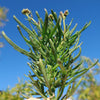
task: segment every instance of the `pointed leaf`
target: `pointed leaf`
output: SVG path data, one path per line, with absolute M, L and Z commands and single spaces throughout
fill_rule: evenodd
M 56 23 L 57 23 L 57 15 L 51 8 L 51 12 L 54 18 Z
M 18 24 L 30 35 L 33 37 L 34 35 L 34 33 L 23 24 L 15 17 L 17 16 L 13 16 L 13 17 Z
M 2 33 L 2 34 L 6 40 L 7 40 L 10 45 L 13 45 L 11 46 L 15 48 L 14 49 L 23 54 L 33 59 L 34 60 L 38 59 L 37 58 L 34 53 L 29 54 L 31 53 L 29 52 L 28 52 L 25 50 L 16 45 L 15 43 L 8 38 L 4 32 L 3 30 Z

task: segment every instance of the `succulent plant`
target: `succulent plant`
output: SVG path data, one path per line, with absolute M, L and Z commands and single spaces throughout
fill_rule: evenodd
M 31 68 L 32 72 L 29 72 L 28 78 L 29 77 L 30 78 L 34 88 L 34 92 L 33 95 L 36 95 L 40 97 L 38 98 L 42 98 L 46 99 L 48 98 L 51 100 L 65 100 L 71 96 L 75 91 L 82 80 L 82 78 L 81 77 L 80 81 L 75 84 L 74 84 L 76 79 L 83 75 L 85 73 L 91 68 L 95 65 L 97 64 L 98 60 L 90 66 L 87 68 L 83 68 L 79 70 L 77 70 L 80 66 L 82 63 L 83 62 L 78 63 L 75 67 L 73 63 L 80 57 L 81 51 L 81 45 L 82 43 L 79 44 L 79 41 L 81 33 L 89 26 L 91 22 L 85 24 L 81 30 L 74 32 L 77 26 L 77 23 L 71 30 L 70 28 L 72 23 L 72 19 L 69 25 L 65 24 L 65 19 L 66 19 L 68 15 L 68 11 L 67 9 L 64 13 L 62 12 L 61 11 L 59 17 L 57 17 L 57 14 L 52 9 L 51 12 L 50 16 L 45 8 L 45 17 L 43 21 L 38 12 L 36 10 L 37 19 L 38 17 L 38 22 L 34 20 L 32 15 L 31 11 L 27 9 L 23 9 L 22 12 L 27 18 L 27 22 L 28 20 L 31 29 L 30 29 L 23 24 L 16 16 L 13 16 L 13 17 L 18 24 L 17 27 L 19 31 L 19 32 L 29 47 L 31 51 L 27 51 L 23 49 L 14 43 L 3 31 L 2 34 L 4 37 L 14 49 L 27 56 L 30 58 L 30 63 L 28 63 L 29 67 Z M 26 38 L 22 33 L 21 28 L 23 28 L 28 34 L 29 39 Z M 75 51 L 79 51 L 77 55 Z M 34 25 L 34 27 L 31 26 Z M 68 87 L 68 89 L 65 88 Z

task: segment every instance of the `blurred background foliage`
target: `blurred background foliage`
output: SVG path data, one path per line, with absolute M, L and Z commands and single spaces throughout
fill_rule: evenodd
M 100 63 L 97 63 L 97 65 L 91 69 L 90 69 L 88 73 L 86 73 L 83 77 L 84 79 L 81 83 L 78 90 L 76 91 L 75 95 L 77 95 L 77 99 L 74 98 L 73 100 L 100 100 L 100 79 L 99 81 L 100 75 Z M 83 65 L 82 63 L 81 67 L 85 67 L 85 68 L 93 63 L 90 59 L 90 58 L 83 56 L 80 61 L 83 61 Z
M 32 84 L 27 81 L 28 82 L 23 82 L 22 80 L 18 79 L 18 83 L 14 86 L 16 87 L 10 88 L 9 87 L 4 91 L 0 91 L 0 100 L 24 100 L 24 98 L 28 99 L 29 98 L 32 96 L 33 90 Z
M 4 26 L 6 21 L 8 21 L 7 17 L 8 9 L 4 7 L 0 7 L 0 27 L 3 27 Z
M 2 7 L 0 6 L 0 28 L 2 28 L 5 25 L 5 22 L 7 22 L 9 20 L 7 18 L 8 9 L 4 7 Z M 0 48 L 3 47 L 5 45 L 0 41 Z M 1 36 L 1 32 L 0 32 L 0 39 L 2 36 Z M 1 40 L 1 39 L 0 40 Z

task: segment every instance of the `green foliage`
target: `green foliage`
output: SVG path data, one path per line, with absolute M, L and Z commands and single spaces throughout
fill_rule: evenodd
M 33 92 L 33 88 L 32 84 L 31 84 L 28 82 L 23 83 L 20 79 L 19 82 L 14 86 L 16 87 L 10 88 L 12 89 L 8 88 L 4 91 L 1 91 L 0 94 L 0 100 L 24 100 L 24 98 L 28 99 L 29 98 L 32 96 L 34 91 Z
M 78 98 L 80 99 L 78 100 L 99 100 L 100 98 L 100 86 L 96 85 L 92 85 L 94 86 L 88 87 L 87 88 L 82 90 L 81 92 L 80 90 L 80 94 Z
M 100 73 L 100 63 L 97 63 L 97 66 L 94 68 L 90 69 L 88 73 L 85 74 L 83 78 L 85 79 L 81 82 L 80 87 L 77 91 L 78 97 L 77 99 L 80 100 L 99 100 L 100 98 L 100 84 L 99 86 L 100 83 L 97 83 L 100 81 L 98 81 Z M 87 68 L 87 67 L 92 65 L 93 63 L 90 59 L 90 58 L 84 56 L 82 57 L 81 58 L 80 62 L 82 59 L 83 63 L 80 68 Z M 98 79 L 95 78 L 98 77 Z
M 74 66 L 74 62 L 78 59 L 81 53 L 81 42 L 79 45 L 79 41 L 82 30 L 83 31 L 89 26 L 91 22 L 85 24 L 81 30 L 77 31 L 74 33 L 75 28 L 76 30 L 77 23 L 71 30 L 70 28 L 72 21 L 71 21 L 69 25 L 67 25 L 65 24 L 65 20 L 68 14 L 68 10 L 67 10 L 63 13 L 64 12 L 60 12 L 60 14 L 58 18 L 57 15 L 52 9 L 50 16 L 45 8 L 45 17 L 44 21 L 42 20 L 37 11 L 36 10 L 37 19 L 38 17 L 38 22 L 33 19 L 31 11 L 30 11 L 27 9 L 23 9 L 22 13 L 26 15 L 27 17 L 27 21 L 28 21 L 31 28 L 32 29 L 30 29 L 23 24 L 16 16 L 13 16 L 13 17 L 18 24 L 17 27 L 19 31 L 19 32 L 29 47 L 31 51 L 27 51 L 23 49 L 16 45 L 13 41 L 8 38 L 4 32 L 4 30 L 2 33 L 4 37 L 9 43 L 15 49 L 21 53 L 29 57 L 31 61 L 28 64 L 32 71 L 31 73 L 30 71 L 28 76 L 31 80 L 32 85 L 33 83 L 34 90 L 33 95 L 36 95 L 40 97 L 38 98 L 42 98 L 47 99 L 48 97 L 52 99 L 53 100 L 64 100 L 71 96 L 75 91 L 79 85 L 82 79 L 74 85 L 75 81 L 75 80 L 84 74 L 98 62 L 98 60 L 90 66 L 87 68 L 82 68 L 78 70 L 77 70 L 80 66 L 82 63 L 82 62 Z M 21 28 L 22 28 L 28 33 L 29 39 L 26 38 L 22 33 Z M 67 86 L 68 88 L 68 89 L 64 95 L 63 93 L 64 91 Z M 75 53 L 75 51 L 78 51 L 78 54 Z M 34 26 L 34 27 L 31 26 L 35 25 Z M 56 93 L 57 95 L 57 96 L 55 95 Z M 63 26 L 62 24 L 63 22 Z M 79 48 L 79 52 L 78 50 Z
M 8 10 L 6 8 L 2 7 L 0 7 L 0 27 L 4 26 L 4 24 L 7 20 L 7 18 L 6 18 Z M 2 42 L 0 42 L 0 48 L 4 46 Z M 0 33 L 0 39 L 1 37 L 1 31 Z
M 4 7 L 0 7 L 0 27 L 4 26 L 4 22 L 8 21 L 7 20 L 7 15 L 8 9 Z
M 9 91 L 8 89 L 6 92 L 4 92 L 0 93 L 0 100 L 24 100 L 22 98 L 16 95 L 12 95 Z

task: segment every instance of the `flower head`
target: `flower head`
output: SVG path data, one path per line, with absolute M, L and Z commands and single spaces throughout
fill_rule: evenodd
M 48 17 L 52 20 L 54 20 L 54 18 L 52 14 L 51 13 Z
M 64 13 L 64 16 L 67 16 L 69 12 L 68 11 L 67 9 Z
M 28 9 L 23 9 L 22 12 L 22 14 L 26 14 L 24 15 L 29 14 L 27 15 L 31 14 L 31 11 Z
M 63 13 L 64 12 L 60 11 L 60 15 L 63 19 Z

